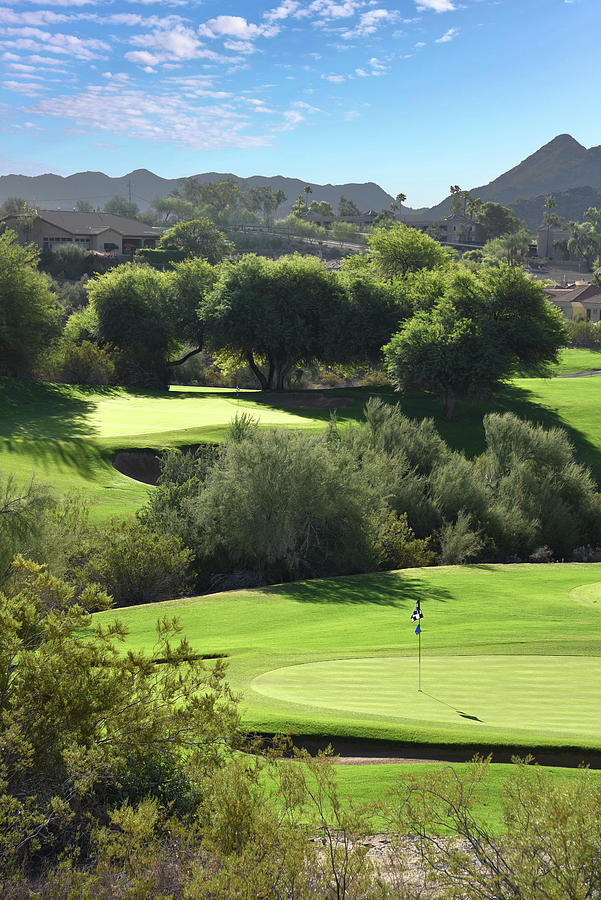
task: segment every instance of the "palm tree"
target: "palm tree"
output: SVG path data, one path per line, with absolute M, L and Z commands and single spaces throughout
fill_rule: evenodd
M 402 217 L 402 204 L 406 201 L 407 197 L 404 193 L 398 193 L 396 196 L 396 202 L 398 203 L 399 213 L 399 217 L 403 218 Z
M 547 229 L 546 252 L 545 256 L 549 257 L 550 255 L 549 251 L 550 247 L 550 228 L 553 223 L 554 225 L 557 218 L 551 211 L 557 206 L 557 200 L 550 194 L 546 199 L 544 205 L 545 209 L 544 218 L 544 224 L 546 224 Z
M 307 209 L 308 209 L 309 205 L 309 195 L 312 194 L 312 189 L 310 185 L 306 185 L 304 189 L 304 190 L 306 197 L 306 201 L 305 201 Z

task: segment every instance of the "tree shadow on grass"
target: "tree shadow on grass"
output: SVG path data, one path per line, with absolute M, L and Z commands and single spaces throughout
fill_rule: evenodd
M 92 441 L 82 439 L 68 440 L 44 439 L 25 441 L 8 439 L 1 442 L 1 448 L 31 461 L 33 475 L 37 474 L 36 467 L 43 469 L 47 468 L 66 472 L 75 470 L 80 477 L 97 482 L 100 469 L 110 465 L 110 455 L 103 451 Z
M 17 439 L 32 441 L 60 441 L 94 436 L 95 431 L 89 422 L 88 417 L 94 408 L 94 400 L 91 395 L 96 395 L 115 389 L 83 388 L 72 389 L 72 386 L 23 381 L 15 379 L 0 378 L 0 438 Z M 88 392 L 91 399 L 85 398 Z
M 438 586 L 434 586 L 418 578 L 400 573 L 377 573 L 333 579 L 304 581 L 285 586 L 285 593 L 292 599 L 302 603 L 331 604 L 379 605 L 406 608 L 411 612 L 417 600 L 426 604 L 431 601 L 444 602 L 452 598 L 450 592 Z M 283 590 L 279 588 L 267 588 L 263 590 Z

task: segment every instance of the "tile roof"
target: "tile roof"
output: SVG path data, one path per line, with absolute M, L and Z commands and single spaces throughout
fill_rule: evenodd
M 552 289 L 548 291 L 548 298 L 554 300 L 564 302 L 572 302 L 577 301 L 581 303 L 592 302 L 601 303 L 601 287 L 593 284 L 581 285 L 571 289 Z

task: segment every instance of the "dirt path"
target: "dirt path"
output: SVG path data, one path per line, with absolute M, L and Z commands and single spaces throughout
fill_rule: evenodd
M 561 378 L 574 378 L 589 377 L 601 374 L 601 370 L 591 370 L 579 373 L 566 374 L 555 376 Z

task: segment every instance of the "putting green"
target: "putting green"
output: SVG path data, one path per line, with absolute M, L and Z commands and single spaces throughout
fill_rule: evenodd
M 475 656 L 428 656 L 422 660 L 422 694 L 417 691 L 417 667 L 415 658 L 402 657 L 331 660 L 279 668 L 258 676 L 250 683 L 253 690 L 268 697 L 333 711 L 376 716 L 401 724 L 408 719 L 432 726 L 463 725 L 467 742 L 473 732 L 491 731 L 491 737 L 505 732 L 544 733 L 547 738 L 578 741 L 599 730 L 599 711 L 601 707 L 601 660 L 578 657 L 510 656 L 479 655 Z

